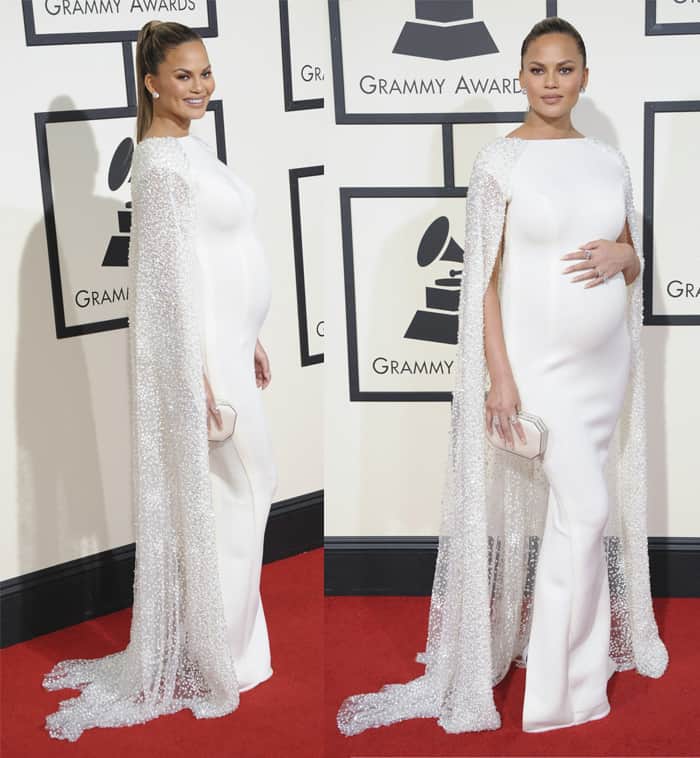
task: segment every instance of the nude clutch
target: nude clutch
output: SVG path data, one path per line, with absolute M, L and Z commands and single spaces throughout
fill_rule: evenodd
M 231 404 L 226 401 L 217 399 L 217 409 L 220 411 L 222 419 L 222 427 L 220 430 L 213 420 L 211 421 L 208 436 L 209 441 L 223 442 L 232 436 L 234 431 L 237 418 L 237 413 Z
M 546 448 L 548 431 L 546 426 L 540 417 L 526 412 L 521 411 L 516 414 L 522 426 L 526 439 L 524 444 L 513 429 L 513 448 L 508 447 L 507 443 L 501 439 L 494 428 L 486 428 L 486 435 L 488 440 L 493 446 L 506 452 L 512 453 L 528 459 L 542 458 Z

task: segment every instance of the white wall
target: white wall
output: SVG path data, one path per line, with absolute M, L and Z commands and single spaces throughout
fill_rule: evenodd
M 0 31 L 3 51 L 14 72 L 6 86 L 12 102 L 5 108 L 0 205 L 3 233 L 4 275 L 0 281 L 4 333 L 0 393 L 4 418 L 0 433 L 2 532 L 0 548 L 0 580 L 133 541 L 130 481 L 127 330 L 122 329 L 56 339 L 34 121 L 34 112 L 121 107 L 127 105 L 121 43 L 26 46 L 21 3 L 6 4 L 3 10 Z M 257 191 L 259 229 L 273 269 L 273 302 L 261 338 L 271 357 L 273 381 L 264 394 L 280 477 L 276 500 L 322 489 L 321 364 L 301 368 L 288 173 L 289 168 L 324 163 L 321 110 L 284 112 L 278 3 L 270 1 L 262 3 L 235 2 L 217 3 L 219 37 L 204 39 L 218 81 L 214 98 L 223 100 L 228 164 Z M 80 202 L 80 191 L 104 195 L 105 204 L 117 205 L 101 182 L 93 185 L 94 144 L 86 138 L 85 149 L 75 156 L 76 195 L 61 198 L 66 206 Z M 301 49 L 312 61 L 326 67 L 324 42 Z M 320 3 L 307 3 L 292 8 L 297 29 L 300 16 L 315 12 Z M 313 238 L 305 247 L 312 266 L 321 257 Z M 62 19 L 65 29 L 75 29 L 86 20 Z M 84 250 L 74 245 L 69 255 L 93 254 L 86 243 Z M 87 238 L 94 230 L 95 219 L 84 218 Z M 122 28 L 111 19 L 94 20 L 94 29 L 101 23 Z

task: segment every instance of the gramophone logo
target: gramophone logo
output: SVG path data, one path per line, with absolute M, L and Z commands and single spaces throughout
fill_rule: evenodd
M 113 266 L 124 267 L 128 266 L 129 240 L 129 235 L 131 227 L 131 201 L 126 201 L 124 210 L 117 211 L 117 224 L 119 233 L 111 236 L 102 262 L 102 266 Z M 128 178 L 131 167 L 134 147 L 132 138 L 126 138 L 117 146 L 108 171 L 108 187 L 113 192 L 119 189 Z
M 446 61 L 490 54 L 500 52 L 485 24 L 481 21 L 474 21 L 473 0 L 415 0 L 415 11 L 416 21 L 406 21 L 392 53 Z
M 450 267 L 446 276 L 440 276 L 425 291 L 425 309 L 417 310 L 404 335 L 404 338 L 450 344 L 456 344 L 458 333 L 458 313 L 462 270 Z M 464 250 L 449 234 L 449 219 L 445 216 L 440 216 L 429 225 L 419 243 L 416 259 L 419 266 L 426 267 L 443 262 L 450 264 L 463 263 Z

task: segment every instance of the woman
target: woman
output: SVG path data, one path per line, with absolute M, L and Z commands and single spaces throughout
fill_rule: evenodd
M 467 235 L 446 486 L 426 651 L 417 658 L 427 665 L 423 677 L 345 700 L 337 717 L 340 730 L 347 735 L 408 718 L 433 716 L 448 733 L 500 728 L 491 688 L 504 678 L 513 662 L 527 668 L 522 729 L 531 732 L 561 728 L 604 717 L 608 713 L 607 682 L 613 671 L 634 668 L 646 676 L 661 677 L 669 655 L 659 637 L 651 603 L 646 532 L 645 395 L 640 337 L 642 309 L 641 249 L 628 166 L 621 151 L 595 138 L 584 137 L 571 125 L 571 111 L 588 80 L 585 46 L 577 30 L 556 16 L 534 26 L 522 44 L 520 83 L 531 105 L 522 127 L 482 148 L 474 163 L 467 199 Z M 508 446 L 525 433 L 515 413 L 521 410 L 540 416 L 549 429 L 544 459 L 531 461 L 486 443 L 483 425 L 492 425 Z
M 140 31 L 137 44 L 138 118 L 131 179 L 133 206 L 130 254 L 130 364 L 132 392 L 132 449 L 136 544 L 136 565 L 131 636 L 127 649 L 101 659 L 61 661 L 45 678 L 45 688 L 77 687 L 83 691 L 46 719 L 51 737 L 75 740 L 89 727 L 129 725 L 188 707 L 198 717 L 221 717 L 237 708 L 240 693 L 271 676 L 269 642 L 259 591 L 264 529 L 277 479 L 259 390 L 270 383 L 269 362 L 257 336 L 270 304 L 270 275 L 252 223 L 253 193 L 218 158 L 210 146 L 188 133 L 191 120 L 203 117 L 215 85 L 205 47 L 196 32 L 178 23 L 148 22 Z M 232 438 L 208 443 L 208 431 L 224 426 L 219 401 L 231 403 L 238 413 Z

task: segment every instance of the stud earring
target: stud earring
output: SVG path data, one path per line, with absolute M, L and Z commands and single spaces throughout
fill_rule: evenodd
M 152 96 L 154 99 L 158 99 L 160 96 L 158 92 L 154 91 L 152 92 Z
M 583 93 L 584 91 L 585 93 L 585 87 L 581 87 L 580 91 Z
M 521 92 L 523 93 L 521 94 L 527 94 L 527 92 L 526 88 L 522 88 Z

